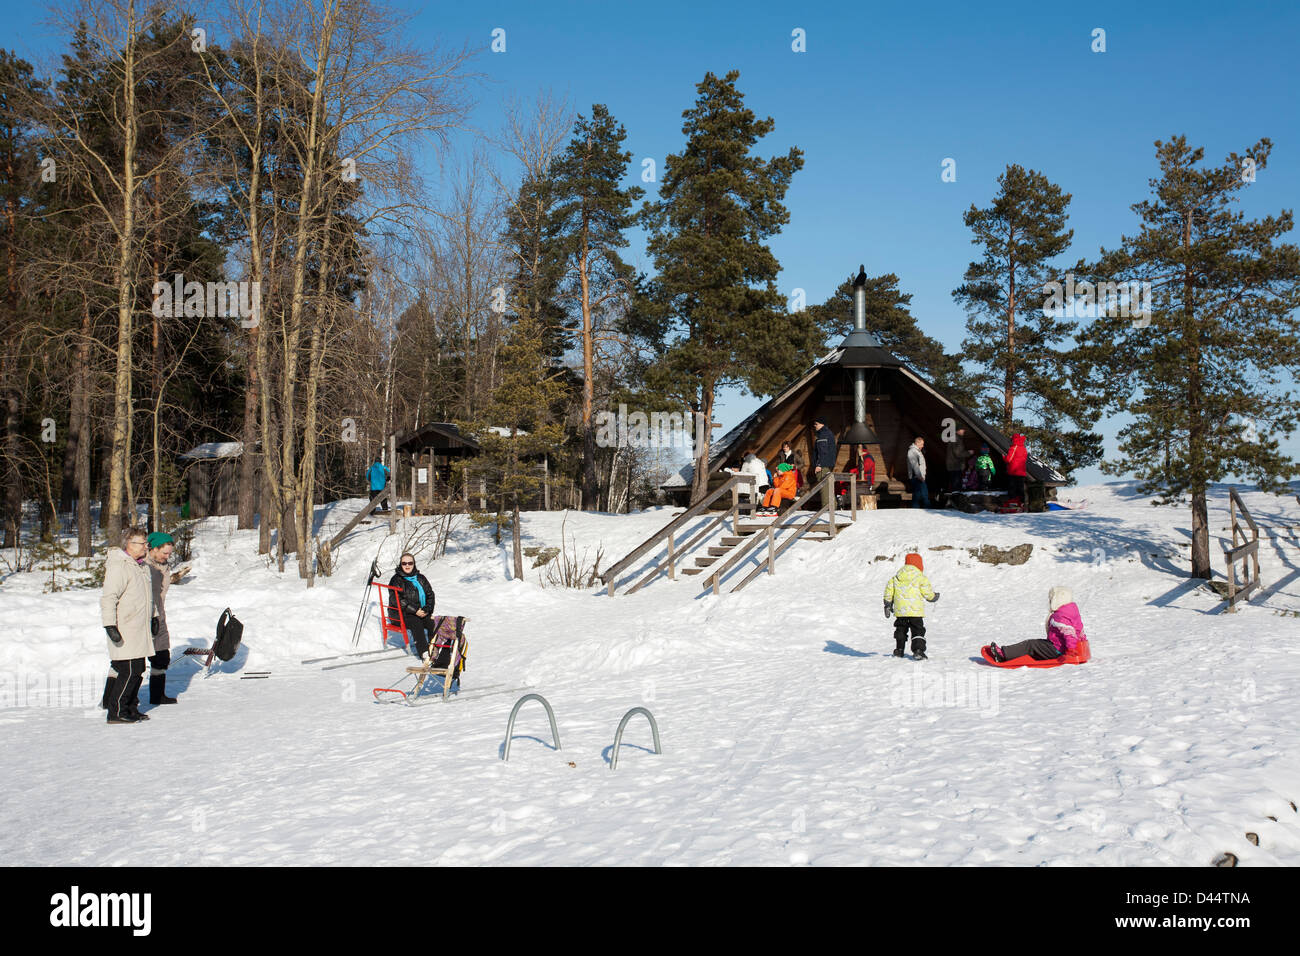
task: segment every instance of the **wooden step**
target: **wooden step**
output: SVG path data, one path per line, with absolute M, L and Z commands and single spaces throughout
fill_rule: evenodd
M 730 553 L 731 549 L 730 547 L 719 547 L 711 546 L 707 548 L 707 553 L 712 556 L 720 557 Z
M 716 557 L 704 557 L 696 557 L 695 560 L 697 567 L 707 567 L 717 562 L 720 558 Z
M 682 573 L 689 575 L 697 575 L 703 573 L 704 569 L 702 568 L 683 568 Z
M 722 545 L 729 548 L 746 541 L 748 537 L 729 536 L 723 536 L 720 540 Z
M 829 522 L 819 522 L 810 527 L 808 533 L 816 533 L 825 534 L 829 532 Z M 837 531 L 847 528 L 852 526 L 852 522 L 836 522 L 835 527 Z

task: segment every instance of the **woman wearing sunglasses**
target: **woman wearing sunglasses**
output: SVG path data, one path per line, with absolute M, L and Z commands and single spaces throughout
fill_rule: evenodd
M 435 601 L 435 594 L 426 577 L 417 570 L 413 554 L 407 553 L 401 556 L 399 564 L 389 583 L 391 587 L 399 588 L 399 601 L 408 636 L 414 641 L 418 655 L 422 660 L 426 655 L 429 647 Z M 399 623 L 397 606 L 389 607 L 389 623 L 395 625 Z

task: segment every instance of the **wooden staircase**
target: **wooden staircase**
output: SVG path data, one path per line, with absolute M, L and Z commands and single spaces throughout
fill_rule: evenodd
M 666 544 L 667 555 L 626 593 L 633 593 L 665 572 L 674 580 L 679 563 L 694 549 L 719 529 L 724 533 L 692 558 L 693 564 L 679 568 L 685 576 L 707 575 L 704 591 L 718 593 L 723 578 L 765 543 L 767 550 L 758 567 L 731 590 L 740 590 L 761 572 L 774 573 L 776 558 L 801 537 L 816 541 L 832 540 L 839 531 L 850 526 L 857 518 L 856 475 L 829 474 L 818 484 L 810 487 L 779 516 L 769 521 L 743 520 L 739 497 L 740 486 L 753 480 L 748 476 L 735 476 L 698 504 L 680 515 L 641 544 L 601 576 L 611 597 L 615 594 L 619 576 L 639 559 Z M 676 543 L 676 535 L 713 502 L 728 492 L 732 494 L 732 507 L 698 529 L 684 545 Z M 836 480 L 850 482 L 851 519 L 846 521 L 837 513 L 833 491 Z M 810 514 L 799 509 L 816 495 L 821 495 L 821 505 Z M 730 517 L 730 534 L 724 525 Z

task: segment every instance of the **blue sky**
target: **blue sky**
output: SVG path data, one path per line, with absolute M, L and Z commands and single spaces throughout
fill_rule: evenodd
M 1046 3 L 685 3 L 483 2 L 397 4 L 414 15 L 407 33 L 410 44 L 478 47 L 475 126 L 494 132 L 502 103 L 548 88 L 585 113 L 593 102 L 605 103 L 628 130 L 629 181 L 638 183 L 642 158 L 662 159 L 682 146 L 681 119 L 704 72 L 737 69 L 749 108 L 776 121 L 775 132 L 759 145 L 763 156 L 800 146 L 806 159 L 786 198 L 792 221 L 771 244 L 782 265 L 781 290 L 805 289 L 808 303 L 820 301 L 862 261 L 870 273 L 896 272 L 922 328 L 954 350 L 963 339 L 965 316 L 950 296 L 975 252 L 960 216 L 972 204 L 988 204 L 999 173 L 1011 162 L 1039 170 L 1073 196 L 1069 223 L 1076 235 L 1063 264 L 1115 244 L 1137 225 L 1129 206 L 1147 196 L 1147 180 L 1156 173 L 1153 142 L 1182 132 L 1214 162 L 1267 136 L 1274 142 L 1273 160 L 1244 195 L 1241 211 L 1255 217 L 1294 207 L 1300 194 L 1300 85 L 1295 64 L 1300 41 L 1300 3 Z M 4 46 L 34 57 L 62 48 L 63 39 L 40 26 L 41 8 L 4 2 Z M 729 427 L 755 407 L 755 398 L 731 393 L 718 416 Z M 506 30 L 506 52 L 489 52 L 494 28 Z M 941 162 L 956 160 L 956 182 L 941 182 Z M 805 31 L 807 52 L 791 51 L 793 30 Z M 649 270 L 637 236 L 629 259 Z M 1105 53 L 1091 51 L 1096 28 L 1105 30 Z M 1100 473 L 1088 468 L 1079 479 L 1095 480 Z

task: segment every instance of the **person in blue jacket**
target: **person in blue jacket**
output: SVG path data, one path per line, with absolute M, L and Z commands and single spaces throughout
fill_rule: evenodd
M 375 462 L 367 469 L 366 474 L 369 485 L 371 499 L 380 491 L 384 490 L 388 486 L 390 471 L 378 457 Z M 389 510 L 389 498 L 385 497 L 377 510 L 385 511 Z

